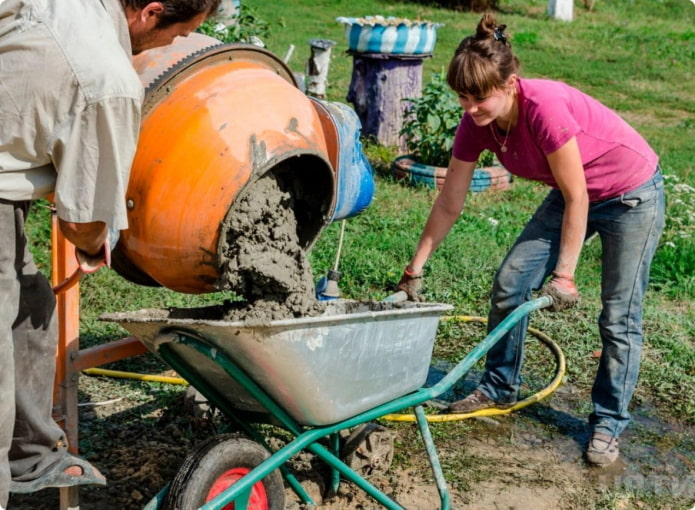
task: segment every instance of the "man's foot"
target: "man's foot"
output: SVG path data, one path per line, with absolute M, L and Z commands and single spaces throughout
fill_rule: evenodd
M 504 404 L 497 403 L 482 392 L 477 389 L 463 399 L 450 404 L 447 410 L 448 413 L 463 414 L 472 413 L 481 410 L 491 408 L 508 409 L 514 406 L 516 402 Z
M 95 485 L 106 486 L 106 479 L 97 469 L 84 459 L 75 456 L 67 453 L 64 457 L 36 479 L 27 481 L 10 481 L 10 493 L 32 493 L 47 488 L 69 487 L 80 485 Z
M 590 464 L 602 467 L 608 466 L 617 460 L 619 455 L 619 450 L 618 439 L 606 434 L 594 431 L 587 447 L 586 454 L 586 461 Z

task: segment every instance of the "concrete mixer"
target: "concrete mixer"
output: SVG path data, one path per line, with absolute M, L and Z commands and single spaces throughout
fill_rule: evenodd
M 300 90 L 290 69 L 269 51 L 251 45 L 225 44 L 202 34 L 192 34 L 186 38 L 179 38 L 170 46 L 147 51 L 134 58 L 134 65 L 146 88 L 140 137 L 127 192 L 129 229 L 123 232 L 113 255 L 113 268 L 123 277 L 137 284 L 165 287 L 183 293 L 204 293 L 220 290 L 220 257 L 225 239 L 223 228 L 231 214 L 236 196 L 262 176 L 273 173 L 282 187 L 293 196 L 299 244 L 307 251 L 329 223 L 359 214 L 372 201 L 374 186 L 372 171 L 359 142 L 359 119 L 349 107 L 308 97 Z

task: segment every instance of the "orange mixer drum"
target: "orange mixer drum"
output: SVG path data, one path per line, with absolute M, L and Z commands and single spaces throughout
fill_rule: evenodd
M 136 283 L 162 286 L 185 293 L 215 292 L 219 278 L 218 250 L 221 226 L 235 198 L 248 183 L 277 167 L 291 173 L 302 246 L 309 248 L 329 221 L 335 201 L 335 182 L 321 121 L 310 99 L 299 90 L 289 69 L 270 52 L 250 45 L 223 45 L 208 36 L 193 33 L 170 46 L 149 51 L 135 57 L 134 64 L 146 88 L 140 137 L 127 192 L 129 228 L 122 233 L 113 257 L 113 266 L 122 276 Z

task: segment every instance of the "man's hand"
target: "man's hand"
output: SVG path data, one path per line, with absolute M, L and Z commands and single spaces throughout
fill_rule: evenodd
M 121 233 L 117 230 L 109 229 L 107 237 L 98 252 L 94 254 L 89 254 L 81 250 L 76 248 L 76 256 L 79 266 L 79 271 L 84 274 L 88 274 L 93 273 L 104 266 L 110 267 L 111 263 L 111 251 L 118 241 Z
M 422 271 L 417 273 L 410 271 L 408 267 L 406 267 L 400 281 L 395 289 L 405 292 L 407 295 L 409 300 L 419 302 L 425 300 L 422 295 L 423 283 L 423 276 Z
M 541 296 L 547 295 L 552 298 L 552 303 L 548 310 L 555 312 L 561 311 L 575 306 L 579 299 L 579 293 L 574 281 L 573 276 L 557 272 L 553 272 L 552 277 L 549 282 L 544 285 L 540 291 Z

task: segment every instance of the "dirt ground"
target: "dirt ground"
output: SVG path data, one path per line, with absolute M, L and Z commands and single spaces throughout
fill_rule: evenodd
M 642 401 L 634 410 L 634 423 L 622 437 L 621 460 L 610 470 L 587 468 L 581 457 L 588 433 L 583 416 L 577 412 L 585 395 L 568 385 L 560 387 L 550 398 L 511 415 L 430 425 L 451 494 L 452 509 L 516 509 L 520 510 L 661 508 L 690 510 L 695 504 L 695 432 L 690 428 L 664 423 L 655 417 L 647 402 Z M 184 388 L 169 391 L 165 396 L 154 390 L 145 401 L 124 390 L 124 380 L 82 376 L 80 383 L 80 437 L 83 453 L 107 476 L 108 487 L 80 489 L 80 508 L 87 510 L 133 510 L 143 508 L 174 476 L 184 458 L 194 445 L 218 433 L 227 420 L 223 418 L 196 418 L 184 404 Z M 394 460 L 387 472 L 378 471 L 367 479 L 406 508 L 414 510 L 438 509 L 440 500 L 415 423 L 382 422 L 394 440 Z M 307 452 L 291 458 L 290 467 L 321 510 L 369 510 L 383 508 L 349 482 L 342 481 L 336 496 L 327 495 L 328 475 L 325 465 Z M 59 508 L 58 490 L 50 489 L 31 495 L 11 495 L 10 510 L 51 510 Z M 307 510 L 290 489 L 286 488 L 286 509 Z
M 532 510 L 645 509 L 692 510 L 695 506 L 695 429 L 664 421 L 650 405 L 648 395 L 637 395 L 634 401 L 633 423 L 621 438 L 621 458 L 612 468 L 602 470 L 586 467 L 581 454 L 587 441 L 588 391 L 565 384 L 543 401 L 509 415 L 431 424 L 432 435 L 451 495 L 451 508 L 478 510 L 499 509 Z M 219 413 L 212 416 L 195 413 L 186 404 L 184 387 L 101 377 L 82 376 L 79 386 L 79 424 L 80 452 L 107 476 L 108 486 L 80 488 L 80 508 L 84 510 L 142 510 L 171 481 L 194 446 L 227 430 L 230 421 Z M 278 210 L 292 209 L 291 201 L 273 180 L 260 180 L 263 191 L 254 195 L 268 200 L 239 200 L 241 222 L 230 221 L 230 240 L 226 272 L 229 286 L 251 299 L 253 306 L 230 309 L 224 320 L 264 321 L 317 314 L 323 309 L 316 306 L 311 272 L 297 240 L 292 215 L 278 216 Z M 379 438 L 394 448 L 379 450 L 381 468 L 369 473 L 368 480 L 403 507 L 413 510 L 439 509 L 440 498 L 416 424 L 382 420 Z M 285 482 L 286 510 L 369 510 L 383 508 L 354 484 L 342 480 L 336 494 L 330 494 L 330 473 L 325 464 L 304 451 L 291 458 L 287 466 L 317 505 L 312 507 L 302 503 Z M 8 510 L 52 510 L 60 508 L 58 489 L 48 489 L 32 495 L 11 495 Z M 264 425 L 261 432 L 272 447 L 287 440 L 287 432 Z M 172 370 L 146 354 L 144 364 L 135 369 L 150 374 L 153 367 L 168 376 Z

